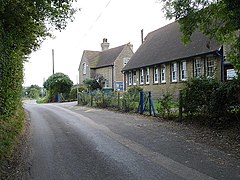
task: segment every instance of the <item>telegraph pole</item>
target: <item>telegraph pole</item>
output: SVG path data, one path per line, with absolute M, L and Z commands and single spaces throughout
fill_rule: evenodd
M 52 58 L 53 70 L 53 75 L 54 73 L 54 49 L 52 49 Z

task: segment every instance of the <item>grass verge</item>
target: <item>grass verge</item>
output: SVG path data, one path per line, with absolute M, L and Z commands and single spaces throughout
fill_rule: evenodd
M 0 166 L 3 159 L 9 158 L 12 154 L 15 143 L 16 145 L 17 138 L 21 133 L 23 129 L 24 126 L 25 114 L 23 107 L 20 105 L 13 115 L 9 117 L 1 117 L 0 115 Z

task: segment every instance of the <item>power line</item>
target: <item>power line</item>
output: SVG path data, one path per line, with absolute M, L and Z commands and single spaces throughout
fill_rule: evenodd
M 86 33 L 84 35 L 82 39 L 85 38 L 92 29 L 97 22 L 101 17 L 104 12 L 111 2 L 113 0 L 109 0 L 107 4 L 106 4 L 104 8 L 99 14 L 95 20 L 88 29 Z

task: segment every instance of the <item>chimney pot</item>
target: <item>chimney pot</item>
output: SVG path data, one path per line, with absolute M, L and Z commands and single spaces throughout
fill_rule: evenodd
M 107 38 L 103 38 L 103 43 L 101 43 L 102 51 L 109 49 L 109 45 L 111 45 L 107 42 Z

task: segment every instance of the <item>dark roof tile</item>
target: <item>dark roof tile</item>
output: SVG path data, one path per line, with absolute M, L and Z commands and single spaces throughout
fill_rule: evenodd
M 194 32 L 191 37 L 191 41 L 188 45 L 184 45 L 181 41 L 181 33 L 179 29 L 179 25 L 178 22 L 173 22 L 161 28 L 149 33 L 143 43 L 132 57 L 123 70 L 127 70 L 134 69 L 167 62 L 186 58 L 208 53 L 218 50 L 221 46 L 216 40 L 210 39 L 204 35 L 200 32 Z

